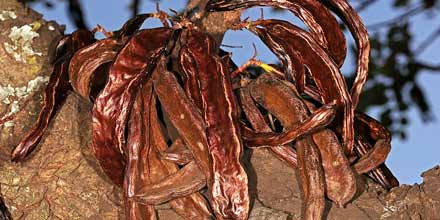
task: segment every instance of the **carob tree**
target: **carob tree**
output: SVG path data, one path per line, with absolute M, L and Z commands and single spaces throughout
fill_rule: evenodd
M 366 174 L 387 189 L 397 186 L 398 182 L 384 164 L 390 149 L 390 134 L 381 124 L 363 113 L 355 111 L 360 93 L 367 78 L 370 46 L 368 34 L 359 16 L 345 0 L 280 0 L 240 1 L 210 0 L 189 17 L 172 18 L 163 12 L 137 15 L 126 22 L 120 30 L 107 32 L 100 27 L 91 31 L 80 29 L 60 39 L 54 53 L 53 72 L 46 90 L 43 108 L 35 125 L 12 152 L 12 161 L 23 161 L 35 148 L 57 109 L 63 102 L 68 91 L 73 90 L 92 103 L 93 152 L 103 171 L 114 184 L 124 189 L 126 219 L 157 219 L 154 205 L 169 202 L 174 210 L 185 219 L 247 219 L 250 209 L 248 178 L 243 165 L 243 147 L 253 148 L 266 147 L 289 166 L 298 168 L 303 194 L 303 219 L 324 219 L 325 196 L 339 206 L 343 206 L 352 200 L 357 190 L 356 175 Z M 268 6 L 290 10 L 309 27 L 306 31 L 286 21 L 272 20 L 242 21 L 228 28 L 235 29 L 246 29 L 257 35 L 280 59 L 282 66 L 270 65 L 254 60 L 239 68 L 220 48 L 220 37 L 204 32 L 202 20 L 215 11 L 230 11 L 246 9 L 255 6 Z M 350 89 L 340 71 L 346 55 L 345 39 L 332 11 L 348 26 L 358 45 L 358 66 L 354 85 Z M 139 29 L 148 18 L 160 18 L 164 27 L 145 29 Z M 246 72 L 251 64 L 263 69 L 261 74 Z M 95 31 L 103 31 L 107 37 L 98 41 L 94 36 Z

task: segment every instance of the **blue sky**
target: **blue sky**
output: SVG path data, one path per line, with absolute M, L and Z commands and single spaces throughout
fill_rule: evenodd
M 401 183 L 410 184 L 421 181 L 420 173 L 440 163 L 440 150 L 439 146 L 440 126 L 438 119 L 440 115 L 440 100 L 436 95 L 440 94 L 440 73 L 425 72 L 417 79 L 422 86 L 427 95 L 433 111 L 436 117 L 436 121 L 426 124 L 421 121 L 416 109 L 410 111 L 411 123 L 408 129 L 408 139 L 404 141 L 394 138 L 390 155 L 386 163 L 398 178 Z M 129 0 L 87 0 L 83 2 L 87 20 L 91 26 L 99 24 L 110 30 L 118 29 L 131 15 L 127 9 Z M 244 47 L 239 49 L 226 49 L 232 52 L 234 61 L 241 64 L 247 61 L 253 54 L 252 44 L 256 43 L 259 54 L 258 58 L 268 62 L 276 62 L 276 58 L 268 50 L 255 36 L 245 31 L 227 32 L 223 44 Z M 372 24 L 385 20 L 396 15 L 396 11 L 391 9 L 387 0 L 382 0 L 360 14 L 366 24 Z M 411 28 L 415 34 L 415 46 L 426 37 L 436 27 L 440 26 L 439 19 L 426 19 L 425 15 L 415 17 L 416 24 Z M 66 24 L 67 32 L 71 32 L 74 28 L 65 14 L 65 5 L 57 4 L 55 10 L 48 10 L 40 5 L 34 5 L 35 9 L 44 15 L 46 20 L 54 20 L 61 24 Z M 433 63 L 440 61 L 440 40 L 436 40 L 430 48 L 420 55 L 423 60 Z M 184 8 L 186 1 L 178 0 L 166 0 L 161 3 L 162 10 L 170 8 L 178 10 Z M 282 13 L 272 14 L 270 10 L 265 9 L 265 17 L 287 19 L 301 25 L 298 20 L 288 13 Z M 155 12 L 155 3 L 145 0 L 140 12 Z M 249 16 L 255 19 L 261 15 L 259 9 L 245 11 L 243 17 Z M 353 60 L 348 60 L 343 68 L 344 74 L 352 70 Z M 157 25 L 157 22 L 148 22 L 147 25 Z M 374 110 L 370 114 L 374 116 Z

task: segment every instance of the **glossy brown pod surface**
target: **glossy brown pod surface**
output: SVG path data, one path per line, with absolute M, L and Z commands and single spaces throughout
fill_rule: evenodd
M 254 102 L 249 91 L 249 88 L 245 87 L 240 89 L 240 103 L 244 113 L 245 113 L 247 119 L 253 127 L 254 131 L 262 133 L 271 132 L 273 131 L 266 122 L 263 115 L 261 113 Z M 281 160 L 293 168 L 297 168 L 298 163 L 297 160 L 297 155 L 296 151 L 292 146 L 288 145 L 282 146 L 268 146 L 270 151 Z
M 324 171 L 321 162 L 321 158 L 318 149 L 311 136 L 306 136 L 296 140 L 294 144 L 296 148 L 298 156 L 298 167 L 300 176 L 300 180 L 304 199 L 304 203 L 303 219 L 311 220 L 314 219 L 322 219 L 325 205 L 325 188 Z M 279 119 L 285 129 L 291 128 L 296 124 L 300 123 L 306 119 L 308 114 L 307 110 L 301 100 L 294 94 L 290 94 L 286 97 L 285 93 L 289 91 L 288 88 L 282 86 L 280 81 L 267 75 L 262 75 L 257 79 L 255 83 L 250 84 L 250 92 L 254 99 L 261 105 Z
M 336 101 L 336 105 L 338 106 L 338 110 L 335 123 L 342 127 L 342 135 L 344 150 L 351 155 L 353 148 L 354 135 L 353 122 L 354 112 L 352 108 L 351 98 L 348 92 L 347 86 L 344 78 L 334 61 L 328 55 L 307 32 L 288 22 L 277 20 L 265 20 L 257 22 L 259 26 L 252 29 L 269 47 L 271 50 L 274 45 L 282 48 L 286 56 L 293 53 L 298 52 L 302 57 L 305 65 L 309 70 L 312 77 L 318 88 L 324 102 L 326 104 Z
M 202 196 L 196 192 L 183 196 L 165 185 L 167 191 L 159 187 L 164 178 L 168 178 L 173 175 L 181 172 L 174 164 L 161 160 L 159 153 L 167 148 L 167 145 L 161 131 L 160 124 L 156 109 L 156 96 L 154 93 L 152 81 L 149 81 L 138 93 L 131 116 L 127 148 L 127 165 L 124 184 L 124 188 L 126 193 L 126 211 L 127 215 L 127 219 L 143 219 L 152 215 L 150 211 L 153 206 L 144 204 L 131 198 L 141 197 L 147 188 L 152 185 L 157 186 L 153 189 L 153 193 L 146 194 L 155 201 L 169 201 L 174 210 L 186 219 L 199 219 L 201 220 L 210 219 L 211 215 L 208 204 Z M 186 181 L 179 181 L 170 182 L 172 185 L 180 184 L 191 185 Z M 196 165 L 195 167 L 199 174 L 203 177 Z M 201 184 L 205 185 L 204 178 Z M 170 191 L 177 194 L 169 194 Z M 177 199 L 175 195 L 179 195 Z
M 342 66 L 346 56 L 346 44 L 344 35 L 336 19 L 331 13 L 320 1 L 312 0 L 251 0 L 247 1 L 241 0 L 210 0 L 207 7 L 210 10 L 218 11 L 231 10 L 255 7 L 256 6 L 270 6 L 276 8 L 286 9 L 290 11 L 303 21 L 305 23 L 313 37 L 330 55 L 338 66 Z M 285 65 L 290 62 L 295 62 L 295 58 L 291 60 L 286 60 Z M 289 72 L 294 70 L 290 69 Z
M 125 169 L 125 162 L 122 153 L 125 143 L 125 129 L 129 111 L 133 104 L 136 90 L 143 81 L 150 77 L 160 56 L 164 52 L 172 34 L 172 30 L 167 28 L 157 28 L 140 31 L 128 41 L 126 45 L 121 51 L 109 71 L 108 81 L 104 89 L 97 97 L 93 110 L 93 142 L 92 147 L 95 155 L 107 176 L 117 185 L 122 186 L 123 172 Z
M 243 148 L 241 141 L 238 123 L 238 115 L 236 99 L 234 95 L 228 66 L 223 61 L 215 52 L 216 46 L 213 39 L 208 35 L 194 30 L 189 32 L 188 31 L 186 48 L 188 53 L 192 56 L 193 61 L 198 68 L 198 72 L 196 75 L 200 88 L 200 94 L 203 108 L 202 110 L 206 124 L 206 132 L 209 145 L 209 150 L 212 160 L 213 180 L 209 188 L 212 198 L 211 205 L 218 219 L 247 219 L 249 211 L 249 205 L 248 184 L 247 175 L 242 166 L 240 160 Z
M 356 191 L 356 180 L 355 175 L 351 167 L 335 134 L 328 129 L 322 129 L 310 135 L 308 141 L 300 144 L 307 144 L 316 146 L 319 151 L 320 163 L 323 167 L 325 178 L 327 196 L 336 203 L 341 206 L 347 203 L 354 195 Z M 251 89 L 253 97 L 270 111 L 274 113 L 280 121 L 289 121 L 293 120 L 297 123 L 306 119 L 310 113 L 306 104 L 301 99 L 293 84 L 275 78 L 268 75 L 262 75 L 255 83 L 251 84 Z

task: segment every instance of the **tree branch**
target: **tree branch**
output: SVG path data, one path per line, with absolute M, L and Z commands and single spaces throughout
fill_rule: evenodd
M 424 9 L 423 5 L 418 5 L 416 6 L 415 6 L 401 14 L 395 17 L 385 21 L 380 22 L 370 25 L 367 26 L 368 29 L 371 30 L 379 29 L 385 27 L 387 27 L 395 23 L 399 23 L 399 22 L 408 20 L 410 17 L 415 15 L 424 11 L 425 7 Z
M 429 46 L 433 44 L 438 37 L 440 37 L 440 27 L 439 27 L 435 30 L 414 50 L 414 54 L 418 54 L 419 55 L 425 51 Z
M 365 1 L 360 3 L 356 8 L 356 10 L 358 13 L 366 9 L 370 6 L 377 2 L 377 0 L 367 0 Z

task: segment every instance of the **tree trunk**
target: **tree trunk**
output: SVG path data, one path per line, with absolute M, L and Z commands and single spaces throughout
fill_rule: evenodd
M 35 12 L 12 0 L 0 0 L 0 15 L 4 18 L 0 25 L 0 101 L 0 111 L 3 122 L 0 128 L 0 176 L 1 194 L 14 219 L 123 219 L 122 193 L 120 189 L 112 185 L 100 169 L 89 148 L 91 135 L 90 131 L 91 121 L 90 112 L 91 106 L 74 94 L 70 95 L 56 116 L 36 150 L 25 163 L 9 163 L 9 153 L 35 121 L 42 102 L 42 90 L 50 72 L 48 50 L 52 41 L 62 33 L 62 28 L 54 22 L 46 22 Z M 440 168 L 436 167 L 423 174 L 424 184 L 409 186 L 405 185 L 387 192 L 374 183 L 362 176 L 364 186 L 356 199 L 345 208 L 338 208 L 327 202 L 327 219 L 440 219 L 436 211 L 440 209 Z M 263 149 L 247 151 L 250 159 L 246 166 L 249 173 L 251 193 L 254 199 L 250 219 L 300 219 L 301 207 L 301 199 L 295 171 L 287 166 Z M 216 40 L 220 43 L 224 33 L 230 25 L 238 20 L 240 12 L 210 14 L 201 22 L 204 29 L 215 36 Z M 181 219 L 170 208 L 168 204 L 156 206 L 161 220 Z M 14 40 L 9 34 L 18 28 L 28 30 L 27 34 L 34 37 L 27 42 Z M 195 0 L 190 2 L 188 9 L 205 4 L 207 0 Z M 23 48 L 31 48 L 32 53 Z M 20 91 L 27 91 L 23 95 Z

